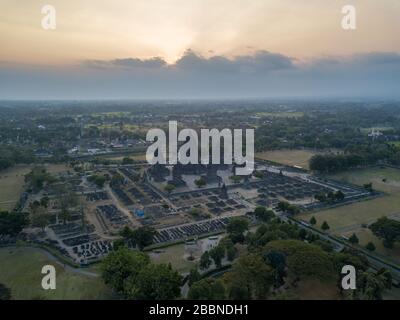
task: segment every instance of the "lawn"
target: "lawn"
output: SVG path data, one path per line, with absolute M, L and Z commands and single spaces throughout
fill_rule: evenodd
M 64 172 L 70 170 L 72 171 L 72 168 L 70 168 L 65 164 L 45 164 L 43 165 L 49 173 L 56 174 L 62 172 Z
M 15 206 L 20 197 L 20 196 L 23 191 L 25 182 L 24 181 L 24 175 L 30 172 L 33 166 L 31 165 L 17 165 L 12 167 L 5 170 L 0 171 L 0 210 L 12 210 Z M 47 164 L 43 166 L 49 171 L 47 172 L 53 173 L 53 174 L 68 170 L 67 166 L 63 164 Z
M 0 210 L 9 210 L 13 209 L 17 202 L 23 190 L 24 182 L 24 175 L 30 172 L 31 166 L 23 165 L 19 165 L 0 171 Z
M 278 163 L 291 166 L 299 166 L 305 169 L 309 169 L 309 161 L 317 152 L 306 150 L 275 150 L 271 151 L 256 153 L 255 157 L 264 160 L 272 161 Z
M 91 299 L 107 299 L 112 298 L 111 292 L 103 283 L 100 277 L 94 277 L 78 274 L 71 271 L 66 271 L 62 266 L 55 262 L 50 260 L 44 253 L 34 248 L 0 248 L 0 282 L 11 288 L 13 299 L 21 300 L 34 299 L 78 299 L 82 300 Z M 56 269 L 56 290 L 46 290 L 42 289 L 41 284 L 42 277 L 41 270 L 43 266 L 48 264 L 53 265 Z
M 324 220 L 330 225 L 329 233 L 341 236 L 342 235 L 348 236 L 355 232 L 360 240 L 360 245 L 365 246 L 370 240 L 375 244 L 377 253 L 388 256 L 396 261 L 400 262 L 400 248 L 396 247 L 391 250 L 384 248 L 381 240 L 376 238 L 369 230 L 363 227 L 363 224 L 368 224 L 372 223 L 382 216 L 387 216 L 393 219 L 400 219 L 400 170 L 396 169 L 375 167 L 371 168 L 350 171 L 330 176 L 332 178 L 355 184 L 362 185 L 366 183 L 372 182 L 374 189 L 385 192 L 384 196 L 369 200 L 359 202 L 313 213 L 307 213 L 299 216 L 299 219 L 309 220 L 312 215 L 317 219 L 317 225 L 319 228 Z
M 178 244 L 174 245 L 160 249 L 162 251 L 161 253 L 149 252 L 151 258 L 154 263 L 164 263 L 166 264 L 171 263 L 172 267 L 179 272 L 184 273 L 189 273 L 190 269 L 194 267 L 196 263 L 192 261 L 187 260 L 186 255 L 185 248 L 185 244 Z

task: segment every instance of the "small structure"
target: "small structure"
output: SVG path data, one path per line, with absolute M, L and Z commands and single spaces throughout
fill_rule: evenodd
M 140 209 L 136 209 L 138 210 L 135 210 L 135 215 L 140 218 L 143 218 L 145 214 L 144 210 Z

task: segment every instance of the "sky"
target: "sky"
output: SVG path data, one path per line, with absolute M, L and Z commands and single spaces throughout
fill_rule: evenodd
M 264 97 L 399 97 L 400 71 L 400 1 L 396 0 L 201 0 L 28 0 L 22 1 L 0 0 L 0 99 L 109 99 L 150 98 L 231 98 Z M 356 9 L 356 30 L 344 30 L 341 25 L 343 5 L 353 5 Z M 56 30 L 44 30 L 40 24 L 44 16 L 40 11 L 44 5 L 52 5 L 56 11 Z

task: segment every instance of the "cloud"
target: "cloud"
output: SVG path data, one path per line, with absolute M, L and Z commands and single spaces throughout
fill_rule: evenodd
M 116 59 L 104 61 L 100 60 L 86 60 L 80 65 L 65 67 L 16 66 L 0 62 L 0 99 L 23 99 L 36 98 L 40 99 L 121 98 L 228 98 L 253 97 L 326 97 L 370 96 L 391 98 L 400 96 L 398 85 L 400 81 L 400 54 L 393 52 L 375 52 L 346 56 L 325 56 L 304 61 L 277 53 L 258 51 L 251 55 L 228 57 L 220 55 L 205 57 L 192 50 L 187 50 L 183 56 L 173 64 L 168 64 L 161 58 L 140 59 L 136 58 Z
M 372 52 L 370 53 L 366 53 L 357 55 L 353 55 L 350 60 L 350 62 L 355 62 L 366 65 L 374 64 L 377 65 L 400 65 L 400 54 L 393 52 Z
M 275 71 L 294 68 L 293 60 L 290 58 L 281 54 L 271 53 L 267 51 L 259 51 L 252 55 L 237 56 L 230 59 L 223 56 L 213 56 L 209 58 L 205 58 L 191 50 L 189 50 L 174 64 L 178 69 L 201 72 L 205 72 L 216 73 L 220 72 L 241 73 L 255 73 Z
M 139 68 L 146 69 L 158 69 L 166 67 L 177 70 L 188 72 L 215 74 L 220 73 L 248 73 L 252 74 L 269 72 L 294 68 L 293 59 L 280 54 L 273 53 L 266 51 L 259 51 L 252 55 L 246 55 L 229 58 L 222 56 L 213 56 L 206 58 L 192 50 L 188 49 L 174 64 L 168 65 L 163 58 L 157 57 L 146 59 L 130 58 L 107 60 L 86 60 L 82 62 L 84 66 L 92 68 L 121 68 L 135 69 Z
M 159 57 L 152 57 L 154 58 L 147 59 L 131 58 L 115 59 L 107 61 L 101 60 L 87 60 L 83 61 L 83 65 L 88 67 L 97 68 L 109 68 L 113 67 L 132 68 L 160 68 L 166 65 L 166 61 Z

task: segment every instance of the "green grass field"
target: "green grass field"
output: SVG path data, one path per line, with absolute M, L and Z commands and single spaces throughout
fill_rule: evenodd
M 0 171 L 0 210 L 9 210 L 13 209 L 21 194 L 23 190 L 24 182 L 24 175 L 30 172 L 31 166 L 22 165 L 18 165 L 11 168 L 4 170 Z
M 299 219 L 309 220 L 313 215 L 317 220 L 317 226 L 320 227 L 323 221 L 327 221 L 330 227 L 328 232 L 335 235 L 343 235 L 348 236 L 354 233 L 359 237 L 361 246 L 365 246 L 370 241 L 375 244 L 377 253 L 387 256 L 400 263 L 400 247 L 398 244 L 391 250 L 387 249 L 382 246 L 382 241 L 374 236 L 370 231 L 361 225 L 372 223 L 382 216 L 388 216 L 394 219 L 400 219 L 400 170 L 397 169 L 376 167 L 367 169 L 355 170 L 334 175 L 329 177 L 339 180 L 359 185 L 372 182 L 374 189 L 385 192 L 384 196 L 373 199 L 322 211 L 300 215 Z
M 45 253 L 33 248 L 0 248 L 0 282 L 11 288 L 12 294 L 12 299 L 22 300 L 39 299 L 78 299 L 82 300 L 97 299 L 107 299 L 112 298 L 111 292 L 103 283 L 100 277 L 94 277 L 78 274 L 71 271 L 64 270 L 62 266 L 48 258 Z M 53 265 L 56 269 L 56 290 L 46 290 L 42 289 L 41 284 L 42 276 L 41 271 L 42 267 L 47 264 Z
M 179 244 L 159 249 L 163 252 L 159 253 L 149 253 L 151 258 L 154 263 L 164 263 L 166 264 L 171 263 L 172 267 L 179 272 L 184 273 L 189 272 L 191 268 L 195 267 L 195 262 L 187 260 L 185 256 L 185 244 Z
M 20 196 L 23 191 L 25 182 L 24 181 L 24 175 L 30 172 L 33 166 L 31 165 L 17 165 L 5 170 L 0 171 L 0 210 L 12 210 L 15 206 L 20 197 Z M 68 170 L 68 167 L 62 164 L 48 164 L 44 166 L 47 170 L 47 171 L 53 174 Z
M 282 164 L 292 166 L 299 166 L 305 169 L 309 169 L 309 159 L 317 153 L 312 151 L 306 150 L 275 150 L 271 151 L 256 153 L 255 157 L 261 159 L 271 161 Z

